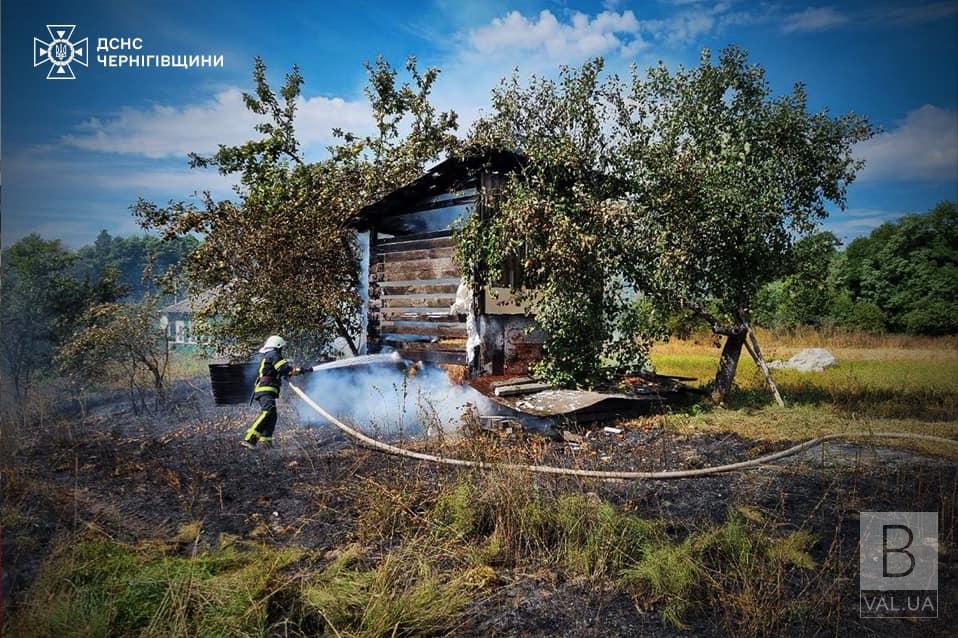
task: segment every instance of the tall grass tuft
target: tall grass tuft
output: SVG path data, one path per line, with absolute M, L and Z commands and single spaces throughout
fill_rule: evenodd
M 267 603 L 283 569 L 300 558 L 301 553 L 294 550 L 267 551 L 256 547 L 243 552 L 232 549 L 189 557 L 171 555 L 161 546 L 130 546 L 105 537 L 78 541 L 60 548 L 46 564 L 11 622 L 10 634 L 29 637 L 74 635 L 87 636 L 157 635 L 178 636 L 207 635 L 261 635 L 268 627 Z

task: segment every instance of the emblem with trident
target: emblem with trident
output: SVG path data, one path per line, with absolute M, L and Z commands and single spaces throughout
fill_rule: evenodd
M 47 29 L 51 39 L 50 43 L 34 37 L 34 67 L 49 63 L 50 68 L 46 79 L 76 79 L 70 64 L 75 62 L 83 66 L 88 66 L 88 38 L 84 38 L 75 42 L 70 41 L 76 25 L 47 25 Z

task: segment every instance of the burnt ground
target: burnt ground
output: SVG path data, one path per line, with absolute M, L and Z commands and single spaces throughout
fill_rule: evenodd
M 436 484 L 454 480 L 458 470 L 383 455 L 353 446 L 332 426 L 302 427 L 288 406 L 281 415 L 278 430 L 279 449 L 247 451 L 237 445 L 253 409 L 213 407 L 201 385 L 180 384 L 174 409 L 151 415 L 131 415 L 121 397 L 100 397 L 87 418 L 68 428 L 65 421 L 21 436 L 21 445 L 3 477 L 6 516 L 3 533 L 4 603 L 8 614 L 55 544 L 90 526 L 125 541 L 169 537 L 188 522 L 202 522 L 202 543 L 215 548 L 226 535 L 323 551 L 351 542 L 369 485 Z M 837 587 L 840 611 L 828 633 L 847 635 L 949 635 L 956 626 L 958 573 L 953 550 L 943 554 L 939 565 L 940 621 L 921 623 L 899 620 L 862 621 L 858 619 L 857 574 L 858 511 L 940 511 L 942 546 L 954 548 L 957 472 L 954 463 L 890 448 L 843 444 L 807 452 L 803 457 L 771 467 L 702 479 L 649 482 L 598 481 L 539 476 L 527 477 L 547 490 L 592 493 L 638 515 L 669 520 L 676 529 L 693 530 L 724 520 L 731 506 L 745 504 L 775 513 L 783 526 L 810 529 L 819 540 L 812 553 L 818 561 L 837 556 L 848 568 Z M 566 580 L 553 571 L 530 564 L 503 574 L 488 597 L 474 605 L 456 635 L 547 636 L 722 635 L 713 618 L 699 613 L 684 632 L 663 624 L 655 608 L 643 609 L 617 587 L 580 579 Z M 652 426 L 613 434 L 595 430 L 579 445 L 539 440 L 502 439 L 492 447 L 511 458 L 568 466 L 636 470 L 708 466 L 752 458 L 790 445 L 715 434 L 682 435 Z M 795 634 L 820 633 L 824 628 L 796 625 Z

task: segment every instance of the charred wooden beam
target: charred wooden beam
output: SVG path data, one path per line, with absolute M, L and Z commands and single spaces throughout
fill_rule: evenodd
M 372 261 L 376 262 L 385 261 L 390 261 L 388 262 L 415 260 L 439 258 L 453 258 L 455 250 L 454 246 L 445 246 L 443 247 L 409 250 L 398 250 L 377 254 L 376 258 Z
M 390 295 L 379 299 L 370 299 L 370 308 L 447 308 L 453 304 L 455 299 L 452 295 L 437 294 L 435 295 Z
M 419 311 L 395 311 L 395 309 L 386 308 L 378 312 L 369 313 L 370 320 L 377 321 L 412 321 L 416 322 L 453 323 L 462 323 L 457 321 L 457 316 L 448 314 L 444 312 L 440 313 L 430 313 Z
M 380 323 L 380 328 L 384 334 L 394 334 L 432 336 L 449 337 L 466 337 L 465 324 L 451 323 L 440 324 L 438 323 L 384 321 Z

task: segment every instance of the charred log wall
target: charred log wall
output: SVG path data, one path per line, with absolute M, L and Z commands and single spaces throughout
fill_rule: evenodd
M 379 220 L 371 233 L 370 242 L 368 340 L 370 353 L 380 351 L 386 346 L 396 349 L 409 359 L 466 366 L 466 333 L 465 316 L 450 314 L 462 276 L 461 270 L 454 261 L 454 242 L 452 227 L 455 221 L 473 213 L 478 194 L 477 188 L 473 187 L 424 198 L 409 204 L 405 211 Z

